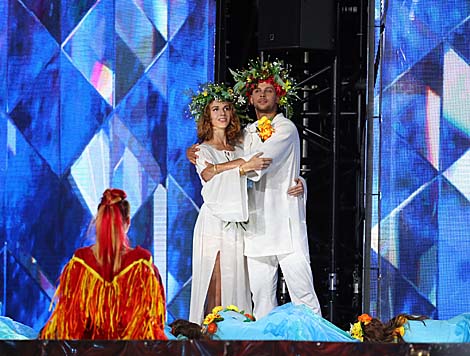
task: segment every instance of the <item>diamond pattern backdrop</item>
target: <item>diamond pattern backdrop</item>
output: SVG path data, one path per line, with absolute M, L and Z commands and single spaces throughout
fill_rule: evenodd
M 469 220 L 470 214 L 470 92 L 470 53 L 468 44 L 470 40 L 470 2 L 453 0 L 429 0 L 425 1 L 386 1 L 384 49 L 381 61 L 381 80 L 376 87 L 376 107 L 382 118 L 382 125 L 376 125 L 375 162 L 375 190 L 381 198 L 375 202 L 373 235 L 372 239 L 374 267 L 380 270 L 380 275 L 372 284 L 372 312 L 385 320 L 401 312 L 427 315 L 434 318 L 445 319 L 470 310 L 470 299 L 466 296 L 470 285 L 470 261 L 468 252 L 470 248 Z M 376 17 L 378 23 L 381 1 L 377 1 Z
M 0 277 L 2 313 L 39 330 L 49 315 L 48 307 L 62 268 L 77 248 L 92 242 L 88 228 L 103 190 L 109 186 L 120 187 L 127 191 L 132 208 L 131 243 L 150 249 L 163 277 L 167 294 L 168 320 L 188 317 L 191 270 L 192 231 L 201 201 L 199 193 L 200 187 L 194 169 L 185 158 L 185 149 L 196 140 L 194 123 L 184 115 L 189 99 L 184 93 L 190 88 L 196 89 L 200 83 L 213 79 L 214 65 L 215 1 L 103 0 L 66 1 L 8 0 L 0 2 L 0 214 L 1 272 Z

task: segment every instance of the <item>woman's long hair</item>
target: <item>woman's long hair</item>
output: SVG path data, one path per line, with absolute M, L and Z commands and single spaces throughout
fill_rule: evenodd
M 203 113 L 198 121 L 197 126 L 197 133 L 198 139 L 202 142 L 209 140 L 213 138 L 213 130 L 211 121 L 210 108 L 210 104 L 214 102 L 212 100 L 205 108 Z M 240 120 L 237 114 L 233 104 L 230 102 L 226 102 L 230 105 L 231 118 L 230 123 L 226 129 L 226 136 L 229 143 L 234 145 L 240 142 L 241 138 L 241 127 Z
M 376 318 L 372 318 L 370 322 L 366 324 L 362 324 L 364 342 L 379 343 L 403 343 L 405 342 L 402 336 L 398 331 L 408 320 L 418 320 L 422 321 L 429 318 L 425 316 L 415 316 L 407 314 L 399 314 L 384 324 L 380 320 Z
M 126 199 L 127 195 L 123 190 L 117 189 L 106 189 L 98 206 L 98 211 L 96 219 L 96 238 L 97 258 L 98 262 L 103 268 L 104 276 L 106 280 L 111 280 L 116 273 L 119 272 L 121 265 L 121 256 L 125 251 L 129 249 L 129 241 L 124 227 L 124 223 L 128 223 L 130 216 L 130 204 Z

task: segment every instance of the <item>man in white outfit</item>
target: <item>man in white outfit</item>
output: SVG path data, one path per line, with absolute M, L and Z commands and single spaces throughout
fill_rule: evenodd
M 255 182 L 249 191 L 249 220 L 245 237 L 245 254 L 247 258 L 250 287 L 254 304 L 254 315 L 260 319 L 277 306 L 276 292 L 278 279 L 278 266 L 280 266 L 286 282 L 291 300 L 293 304 L 304 304 L 321 316 L 321 309 L 314 287 L 310 261 L 304 199 L 290 196 L 285 192 L 296 183 L 296 179 L 300 174 L 300 141 L 296 126 L 281 113 L 277 113 L 279 102 L 289 105 L 287 96 L 291 87 L 287 71 L 277 71 L 284 65 L 280 61 L 271 63 L 250 63 L 251 67 L 244 71 L 232 72 L 237 83 L 233 89 L 243 88 L 240 92 L 248 97 L 256 112 L 257 120 L 245 129 L 244 146 L 245 152 L 262 152 L 265 157 L 272 158 L 272 164 L 268 169 L 249 173 L 248 178 Z M 256 78 L 251 75 L 255 71 L 262 74 Z

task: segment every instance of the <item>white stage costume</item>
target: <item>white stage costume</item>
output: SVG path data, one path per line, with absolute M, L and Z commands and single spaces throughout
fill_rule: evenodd
M 252 305 L 248 279 L 246 259 L 243 253 L 244 245 L 242 227 L 234 223 L 248 220 L 247 176 L 240 176 L 238 167 L 215 175 L 210 181 L 206 182 L 201 178 L 202 188 L 201 192 L 204 202 L 200 210 L 195 226 L 193 240 L 193 262 L 190 311 L 189 320 L 198 324 L 202 323 L 204 316 L 204 305 L 217 254 L 220 250 L 221 286 L 221 305 L 228 305 L 233 304 L 251 314 Z M 243 152 L 240 147 L 236 147 L 235 151 L 226 151 L 218 150 L 207 144 L 200 144 L 196 166 L 199 176 L 206 167 L 206 161 L 213 164 L 227 162 L 243 156 Z
M 273 158 L 272 164 L 265 170 L 248 173 L 248 177 L 255 182 L 249 192 L 249 221 L 245 235 L 245 253 L 247 257 L 251 291 L 253 295 L 255 317 L 260 319 L 277 306 L 276 293 L 278 264 L 280 265 L 286 281 L 291 299 L 294 304 L 305 304 L 321 316 L 320 305 L 314 289 L 309 253 L 308 240 L 305 212 L 305 199 L 289 196 L 286 191 L 296 184 L 295 179 L 300 176 L 300 142 L 296 126 L 282 114 L 276 114 L 271 123 L 275 131 L 265 142 L 261 141 L 256 130 L 257 121 L 245 128 L 244 153 L 263 152 L 264 157 Z

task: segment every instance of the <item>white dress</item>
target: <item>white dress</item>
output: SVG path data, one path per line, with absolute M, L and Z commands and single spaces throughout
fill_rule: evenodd
M 201 178 L 202 188 L 201 192 L 204 202 L 200 210 L 195 226 L 193 238 L 192 282 L 189 320 L 199 324 L 204 320 L 204 306 L 211 277 L 217 254 L 220 250 L 221 286 L 221 306 L 235 305 L 241 310 L 251 313 L 252 307 L 245 256 L 244 255 L 243 228 L 234 222 L 245 222 L 248 218 L 247 181 L 246 176 L 240 177 L 239 170 L 236 168 L 216 174 L 210 181 L 206 182 Z M 227 162 L 243 156 L 243 150 L 237 146 L 234 151 L 217 150 L 208 144 L 200 144 L 196 168 L 199 176 L 206 166 L 206 161 L 213 164 Z

